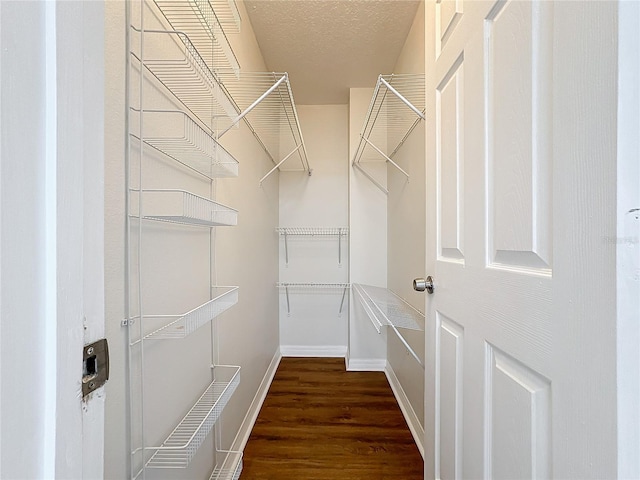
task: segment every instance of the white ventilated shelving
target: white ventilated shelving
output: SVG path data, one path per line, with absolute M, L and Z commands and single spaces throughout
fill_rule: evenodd
M 237 226 L 238 214 L 237 210 L 201 196 L 182 190 L 154 189 L 147 189 L 142 191 L 142 219 L 187 225 L 207 227 L 224 226 Z M 139 211 L 140 192 L 132 191 L 130 195 L 130 204 L 133 213 Z
M 145 465 L 149 468 L 186 468 L 198 450 L 204 440 L 208 436 L 216 422 L 240 382 L 240 367 L 235 366 L 217 365 L 213 367 L 214 380 L 208 387 L 190 410 L 161 445 L 157 447 L 148 447 L 144 448 L 155 452 Z
M 341 300 L 339 310 L 340 315 L 342 312 L 347 292 L 351 284 L 347 283 L 326 283 L 304 282 L 278 282 L 275 286 L 285 292 L 287 307 L 287 313 L 291 314 L 290 297 L 290 291 L 296 291 L 300 293 L 312 293 L 316 291 L 322 291 L 333 290 L 342 292 Z
M 143 39 L 138 47 L 130 52 L 137 66 L 141 65 L 196 118 L 206 127 L 220 129 L 230 124 L 239 112 L 222 86 L 217 74 L 212 70 L 186 34 L 177 31 L 145 29 L 144 31 L 132 27 Z
M 348 227 L 277 227 L 276 231 L 282 235 L 314 236 L 347 236 L 349 231 Z
M 285 255 L 285 265 L 289 265 L 289 252 L 288 237 L 292 236 L 313 237 L 320 237 L 333 236 L 337 237 L 338 257 L 338 264 L 342 264 L 342 245 L 341 241 L 343 237 L 347 237 L 349 233 L 348 227 L 277 227 L 276 230 L 284 239 Z
M 235 2 L 212 2 L 208 0 L 153 0 L 174 31 L 183 32 L 213 72 L 229 71 L 236 75 L 240 73 L 240 66 L 226 36 L 221 19 L 217 13 L 224 13 L 227 31 L 238 31 L 240 18 Z
M 364 163 L 382 160 L 388 162 L 408 178 L 409 174 L 394 161 L 394 157 L 412 132 L 425 117 L 425 74 L 391 74 L 389 75 L 379 75 L 360 135 L 360 139 L 351 164 L 358 169 L 384 192 L 388 193 L 386 187 L 364 167 Z
M 234 125 L 243 119 L 265 152 L 275 165 L 271 170 L 262 177 L 260 184 L 278 169 L 290 171 L 305 171 L 312 174 L 287 73 L 247 72 L 243 71 L 238 79 L 231 75 L 221 75 L 224 86 L 234 104 L 234 108 L 241 112 L 233 121 Z M 220 138 L 233 127 L 229 126 L 220 133 Z M 298 166 L 284 168 L 285 163 Z
M 225 33 L 230 34 L 235 34 L 240 33 L 242 23 L 240 14 L 235 0 L 200 0 L 203 1 L 208 1 L 212 7 L 216 14 L 216 16 Z
M 238 162 L 225 148 L 221 146 L 211 133 L 204 129 L 184 112 L 171 110 L 145 110 L 142 114 L 144 118 L 144 142 L 158 151 L 190 169 L 210 179 L 230 177 L 237 177 L 239 169 Z M 132 109 L 129 120 L 136 124 L 140 122 L 140 111 Z M 138 134 L 133 134 L 133 137 L 139 139 Z
M 218 451 L 217 454 L 224 454 L 224 458 L 213 471 L 209 480 L 238 480 L 242 471 L 243 461 L 242 462 L 243 453 L 238 451 Z
M 423 313 L 416 309 L 403 299 L 391 291 L 385 288 L 368 285 L 353 283 L 352 289 L 359 300 L 377 332 L 381 333 L 383 327 L 391 327 L 408 350 L 420 365 L 424 366 L 424 361 L 414 347 L 402 332 L 404 330 L 423 332 L 424 328 L 425 317 Z
M 238 299 L 238 292 L 239 288 L 236 286 L 214 286 L 212 289 L 212 299 L 185 313 L 177 315 L 146 315 L 142 317 L 145 324 L 145 328 L 149 332 L 142 338 L 145 340 L 166 340 L 183 338 L 191 334 L 212 320 L 237 303 Z M 154 326 L 160 324 L 159 328 Z

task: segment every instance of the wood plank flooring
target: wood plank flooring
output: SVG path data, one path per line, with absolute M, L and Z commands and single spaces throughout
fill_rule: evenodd
M 244 452 L 244 466 L 240 480 L 289 480 L 375 480 L 384 479 L 423 480 L 423 461 L 384 374 L 380 372 L 346 372 L 343 358 L 283 358 L 277 371 Z

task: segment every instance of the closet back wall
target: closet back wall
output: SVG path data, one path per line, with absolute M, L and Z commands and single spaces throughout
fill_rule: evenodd
M 277 239 L 274 230 L 278 223 L 278 176 L 273 176 L 259 187 L 259 179 L 273 166 L 243 123 L 239 128 L 228 133 L 221 142 L 239 161 L 239 177 L 215 180 L 216 200 L 239 210 L 238 226 L 232 227 L 219 227 L 215 235 L 215 282 L 222 285 L 236 285 L 240 286 L 238 303 L 215 320 L 216 324 L 220 362 L 241 366 L 240 383 L 224 412 L 223 445 L 231 446 L 235 432 L 239 429 L 278 349 L 278 309 L 274 286 L 278 278 Z M 106 2 L 105 50 L 106 63 L 105 176 L 105 264 L 106 327 L 111 353 L 111 377 L 106 388 L 105 461 L 105 479 L 129 479 L 128 411 L 127 386 L 128 379 L 126 328 L 120 325 L 125 316 L 124 306 L 125 296 L 125 175 L 124 159 L 125 143 L 125 100 L 126 27 L 124 2 Z M 195 258 L 186 251 L 176 255 L 168 254 L 157 268 L 169 272 L 173 261 L 179 273 L 172 281 L 171 300 L 188 304 L 188 296 L 196 293 L 179 287 L 179 279 L 196 273 L 208 283 L 209 258 Z M 265 66 L 249 22 L 244 21 L 241 34 L 229 36 L 243 71 L 265 71 Z M 242 18 L 247 18 L 242 2 L 237 2 Z M 177 171 L 175 181 L 189 181 Z M 200 329 L 206 335 L 212 327 L 205 326 Z M 180 369 L 179 361 L 170 368 Z M 239 431 L 239 439 L 246 432 Z M 159 405 L 165 400 L 157 398 Z
M 305 105 L 297 107 L 306 147 L 313 173 L 310 177 L 304 172 L 281 172 L 280 177 L 280 227 L 346 227 L 348 223 L 348 105 Z M 342 314 L 339 313 L 343 290 L 337 289 L 318 289 L 290 290 L 288 313 L 285 291 L 280 291 L 280 342 L 283 355 L 344 356 L 346 352 L 348 312 L 348 291 L 342 309 Z M 329 283 L 347 283 L 348 279 L 347 237 L 341 238 L 341 264 L 338 263 L 338 237 L 333 235 L 320 237 L 288 237 L 288 249 L 289 263 L 285 261 L 284 240 L 280 240 L 280 282 Z M 292 86 L 295 96 L 295 84 L 292 79 Z

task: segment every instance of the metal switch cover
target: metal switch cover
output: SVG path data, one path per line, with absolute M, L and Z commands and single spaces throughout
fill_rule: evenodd
M 82 388 L 83 398 L 92 392 L 105 384 L 109 377 L 109 359 L 108 344 L 106 339 L 102 339 L 83 347 L 83 367 Z

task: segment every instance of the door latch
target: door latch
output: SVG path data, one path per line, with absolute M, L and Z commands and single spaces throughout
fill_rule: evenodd
M 105 384 L 109 377 L 109 359 L 108 344 L 106 338 L 84 346 L 83 351 L 83 367 L 82 388 L 83 398 L 92 392 Z

